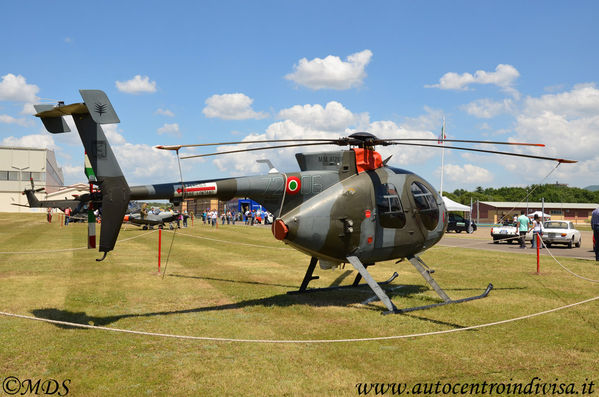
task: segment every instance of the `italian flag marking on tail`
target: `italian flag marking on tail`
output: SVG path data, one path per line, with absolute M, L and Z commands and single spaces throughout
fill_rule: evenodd
M 85 174 L 88 179 L 89 182 L 94 182 L 97 180 L 95 175 L 90 161 L 86 153 L 85 154 Z
M 287 178 L 286 191 L 287 194 L 295 194 L 299 192 L 301 188 L 301 182 L 299 178 L 294 176 L 292 176 Z

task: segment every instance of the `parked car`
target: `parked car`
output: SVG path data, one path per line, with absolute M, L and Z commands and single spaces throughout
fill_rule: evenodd
M 448 217 L 448 221 L 447 232 L 454 230 L 456 233 L 460 233 L 465 230 L 467 233 L 473 233 L 477 228 L 475 222 L 468 220 L 457 214 L 450 213 Z
M 553 244 L 564 244 L 571 248 L 575 245 L 577 247 L 581 247 L 581 233 L 575 227 L 571 221 L 547 221 L 544 225 L 542 239 L 545 244 L 549 247 Z M 532 232 L 531 235 L 530 239 L 532 239 Z
M 492 237 L 495 244 L 498 244 L 501 240 L 511 244 L 513 242 L 518 242 L 519 237 L 519 233 L 517 228 L 512 221 L 505 221 L 502 226 L 496 226 L 492 227 L 490 233 Z

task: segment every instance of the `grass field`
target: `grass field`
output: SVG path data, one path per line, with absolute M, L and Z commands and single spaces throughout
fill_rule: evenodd
M 145 232 L 130 226 L 121 232 L 117 246 L 102 263 L 94 261 L 101 256 L 96 250 L 75 249 L 86 245 L 87 224 L 73 224 L 67 227 L 46 223 L 44 215 L 0 214 L 0 311 L 31 316 L 122 329 L 182 335 L 244 339 L 293 340 L 336 339 L 407 335 L 455 329 L 523 316 L 599 296 L 599 285 L 571 276 L 555 263 L 544 259 L 542 275 L 532 274 L 537 262 L 535 256 L 434 247 L 421 256 L 436 270 L 435 278 L 453 299 L 481 293 L 490 281 L 496 287 L 486 299 L 402 315 L 381 316 L 381 303 L 365 306 L 360 303 L 372 295 L 368 289 L 286 295 L 300 284 L 310 258 L 275 241 L 267 227 L 223 226 L 217 230 L 201 225 L 180 230 L 175 239 L 164 278 L 157 276 L 157 232 Z M 69 327 L 0 315 L 0 378 L 68 380 L 69 396 L 140 395 L 232 395 L 273 396 L 358 395 L 357 383 L 406 383 L 409 388 L 426 383 L 518 383 L 541 382 L 574 384 L 577 391 L 599 381 L 599 300 L 571 308 L 496 326 L 443 334 L 379 341 L 328 343 L 251 343 L 177 339 Z M 382 280 L 398 271 L 392 298 L 398 307 L 416 306 L 440 301 L 409 263 L 389 261 L 369 268 L 375 279 Z M 599 268 L 594 262 L 559 258 L 571 270 L 592 279 L 599 279 Z M 347 266 L 343 269 L 315 272 L 322 277 L 310 286 L 327 286 L 346 275 L 345 284 L 354 279 Z M 163 233 L 163 266 L 173 234 Z M 70 249 L 32 254 L 6 252 Z

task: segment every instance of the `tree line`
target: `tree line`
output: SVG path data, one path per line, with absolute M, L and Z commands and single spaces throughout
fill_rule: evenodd
M 555 184 L 545 184 L 543 185 L 533 185 L 525 187 L 517 187 L 483 188 L 479 186 L 473 191 L 469 191 L 462 189 L 457 189 L 452 192 L 443 192 L 443 195 L 461 204 L 470 205 L 470 202 L 483 201 L 503 201 L 520 202 L 527 201 L 527 194 L 529 202 L 539 202 L 544 198 L 545 202 L 558 203 L 599 203 L 599 191 L 592 191 L 584 189 Z

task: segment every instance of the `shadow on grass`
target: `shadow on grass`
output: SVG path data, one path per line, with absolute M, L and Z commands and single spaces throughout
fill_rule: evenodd
M 281 284 L 260 282 L 254 281 L 238 280 L 219 278 L 203 276 L 196 276 L 177 274 L 168 274 L 169 277 L 187 278 L 194 279 L 226 282 L 240 284 L 258 285 L 273 286 L 289 288 L 297 288 L 297 286 Z
M 138 318 L 221 311 L 240 309 L 251 307 L 288 307 L 294 305 L 305 305 L 315 307 L 324 307 L 333 306 L 340 307 L 363 303 L 365 295 L 370 296 L 373 292 L 366 286 L 361 286 L 348 290 L 315 291 L 302 294 L 290 295 L 286 293 L 264 298 L 246 300 L 235 303 L 178 310 L 166 311 L 159 311 L 144 313 L 135 313 L 107 316 L 92 316 L 84 312 L 75 312 L 53 308 L 33 309 L 32 313 L 35 317 L 40 318 L 80 324 L 99 326 L 105 326 L 126 318 Z M 388 289 L 389 298 L 400 297 L 408 297 L 415 294 L 421 294 L 429 289 L 422 285 L 403 285 Z M 369 304 L 360 306 L 352 307 L 358 310 L 364 310 L 382 312 L 385 307 Z M 461 325 L 437 321 L 418 316 L 409 315 L 410 317 L 458 328 L 462 327 Z M 83 329 L 78 327 L 61 324 L 55 324 L 58 328 L 71 329 Z M 437 303 L 440 300 L 424 296 L 421 299 Z

